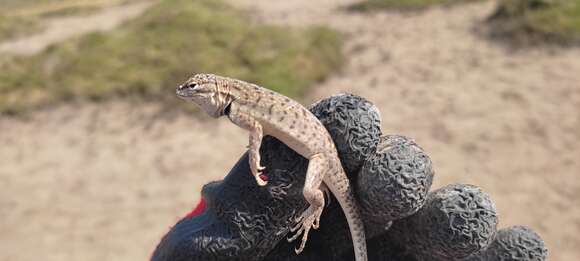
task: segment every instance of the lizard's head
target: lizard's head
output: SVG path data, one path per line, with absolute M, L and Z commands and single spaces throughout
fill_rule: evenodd
M 196 104 L 209 115 L 215 118 L 225 115 L 228 107 L 231 103 L 232 99 L 227 85 L 223 83 L 218 76 L 210 74 L 196 74 L 185 82 L 177 87 L 176 92 L 177 96 L 185 100 L 194 102 Z

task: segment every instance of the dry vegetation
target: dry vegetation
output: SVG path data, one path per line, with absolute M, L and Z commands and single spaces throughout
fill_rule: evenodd
M 491 36 L 516 40 L 519 42 L 539 42 L 576 43 L 580 42 L 580 0 L 499 0 L 496 12 L 489 19 L 491 26 L 489 26 Z M 479 0 L 368 0 L 352 5 L 348 9 L 356 11 L 371 11 L 390 10 L 407 11 L 419 10 L 434 6 L 443 5 L 447 6 L 459 3 L 481 1 Z
M 28 34 L 38 32 L 44 29 L 43 23 L 45 19 L 57 16 L 74 15 L 93 12 L 108 7 L 115 5 L 125 4 L 129 2 L 134 2 L 139 0 L 96 0 L 92 1 L 88 0 L 46 0 L 42 1 L 38 0 L 0 0 L 0 6 L 3 6 L 0 10 L 0 41 L 3 41 L 24 36 Z
M 534 40 L 563 43 L 576 43 L 580 42 L 580 1 L 576 0 L 503 0 L 499 2 L 498 8 L 495 13 L 490 18 L 492 34 L 494 36 L 506 37 L 518 40 L 518 38 L 522 40 Z
M 240 12 L 219 1 L 209 1 L 170 0 L 161 2 L 150 9 L 142 16 L 111 32 L 90 34 L 75 40 L 53 46 L 41 54 L 30 57 L 13 58 L 3 63 L 0 76 L 0 113 L 16 113 L 43 105 L 71 99 L 83 99 L 100 100 L 114 96 L 151 97 L 160 100 L 173 94 L 173 86 L 193 72 L 210 72 L 227 75 L 262 84 L 290 96 L 298 96 L 311 84 L 324 78 L 339 67 L 343 60 L 340 51 L 339 35 L 331 30 L 320 27 L 293 29 L 285 27 L 253 24 Z
M 367 0 L 360 3 L 355 4 L 350 6 L 350 9 L 358 11 L 369 11 L 386 9 L 405 10 L 417 10 L 422 9 L 436 5 L 447 5 L 459 3 L 463 2 L 467 2 L 480 1 L 478 0 Z

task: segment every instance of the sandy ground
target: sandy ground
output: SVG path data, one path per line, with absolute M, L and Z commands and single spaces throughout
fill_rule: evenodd
M 473 29 L 493 10 L 493 3 L 471 4 L 404 14 L 388 12 L 369 15 L 349 14 L 336 9 L 350 1 L 320 0 L 271 1 L 238 0 L 234 4 L 252 12 L 258 22 L 295 25 L 325 24 L 344 32 L 346 41 L 345 52 L 350 59 L 343 71 L 315 87 L 306 99 L 306 103 L 327 95 L 345 91 L 365 96 L 378 105 L 382 113 L 383 132 L 403 134 L 414 138 L 431 155 L 437 173 L 434 188 L 456 182 L 476 184 L 488 192 L 495 201 L 500 214 L 500 227 L 524 223 L 543 235 L 550 251 L 550 260 L 577 260 L 580 256 L 580 207 L 580 182 L 577 178 L 580 170 L 580 49 L 537 48 L 522 50 L 511 50 L 474 34 Z M 147 258 L 163 233 L 182 215 L 195 205 L 202 185 L 225 174 L 241 154 L 248 136 L 228 122 L 164 112 L 154 104 L 136 104 L 114 101 L 106 104 L 70 105 L 40 111 L 25 119 L 0 118 L 0 232 L 0 260 L 35 260 L 40 256 L 45 260 L 142 260 Z
M 0 119 L 0 187 L 0 232 L 0 260 L 37 260 L 40 255 L 45 260 L 146 260 L 164 232 L 197 203 L 201 185 L 224 174 L 237 160 L 244 150 L 247 139 L 242 132 L 226 121 L 205 121 L 183 115 L 172 117 L 154 105 L 132 104 L 115 102 L 107 104 L 60 107 L 40 112 L 26 120 Z M 33 245 L 34 251 L 28 250 Z

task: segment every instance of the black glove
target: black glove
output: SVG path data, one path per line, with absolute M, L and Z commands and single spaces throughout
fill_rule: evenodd
M 528 229 L 514 228 L 500 231 L 496 239 L 497 214 L 490 197 L 475 186 L 457 184 L 445 187 L 428 194 L 433 175 L 430 159 L 416 143 L 402 136 L 380 136 L 380 116 L 376 107 L 361 97 L 350 95 L 336 95 L 312 105 L 311 110 L 328 129 L 337 147 L 342 164 L 354 187 L 363 215 L 367 237 L 369 261 L 390 260 L 546 260 L 546 251 L 541 238 Z M 189 215 L 178 222 L 159 243 L 152 257 L 152 261 L 239 260 L 354 260 L 348 224 L 336 199 L 332 198 L 322 214 L 319 230 L 311 231 L 305 250 L 299 255 L 294 254 L 295 243 L 286 243 L 286 238 L 294 218 L 309 206 L 301 194 L 308 161 L 274 138 L 268 136 L 263 139 L 260 153 L 268 180 L 268 186 L 258 187 L 250 172 L 247 153 L 240 159 L 223 181 L 208 184 L 201 190 L 205 208 L 199 215 Z M 525 259 L 517 259 L 525 253 Z

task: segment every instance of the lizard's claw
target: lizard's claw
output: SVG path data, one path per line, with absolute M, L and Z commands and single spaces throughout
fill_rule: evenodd
M 306 224 L 311 222 L 302 222 L 304 223 L 299 223 L 299 228 L 296 233 L 292 237 L 288 239 L 288 242 L 292 242 L 297 239 L 302 235 L 302 239 L 299 247 L 294 249 L 296 254 L 300 254 L 304 249 L 307 241 L 309 232 L 311 228 L 311 224 Z
M 292 242 L 296 240 L 302 233 L 303 231 L 302 225 L 300 222 L 298 225 L 290 229 L 292 233 L 297 232 L 291 237 L 287 238 L 288 243 L 289 242 Z
M 299 224 L 300 224 L 303 219 L 304 219 L 304 215 L 300 215 L 299 217 L 295 218 L 295 220 L 294 221 Z
M 317 229 L 319 228 L 320 222 L 320 216 L 317 216 L 314 220 L 312 224 L 312 228 L 316 230 Z
M 307 234 L 304 235 L 306 236 L 304 236 L 299 248 L 295 248 L 295 252 L 296 254 L 300 254 L 304 249 L 306 241 Z
M 302 235 L 302 239 L 301 243 L 299 247 L 295 249 L 296 255 L 303 251 L 308 238 L 309 231 L 312 229 L 316 229 L 319 227 L 321 214 L 322 212 L 322 208 L 315 209 L 313 208 L 309 208 L 301 215 L 294 220 L 298 223 L 296 225 L 290 228 L 290 231 L 295 234 L 291 237 L 287 239 L 289 243 L 297 239 Z
M 290 230 L 292 233 L 296 232 L 300 227 L 301 229 L 302 223 L 298 221 L 294 226 L 290 228 Z
M 332 197 L 331 196 L 331 192 L 329 188 L 323 183 L 322 183 L 320 187 L 320 189 L 324 194 L 326 205 L 327 206 L 329 206 L 331 202 Z
M 251 171 L 256 180 L 256 181 L 259 186 L 263 186 L 267 185 L 268 181 L 263 179 L 262 178 L 262 171 L 265 170 L 265 167 L 260 165 L 259 163 L 250 163 L 250 165 Z
M 259 173 L 255 176 L 256 181 L 259 186 L 263 186 L 267 185 L 268 182 L 264 180 L 259 176 L 261 176 L 261 172 L 257 172 Z

